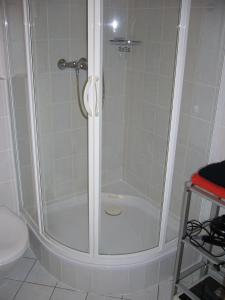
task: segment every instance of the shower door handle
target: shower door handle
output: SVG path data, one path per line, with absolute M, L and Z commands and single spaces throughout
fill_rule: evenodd
M 95 102 L 96 100 L 95 107 L 95 116 L 98 116 L 99 115 L 100 107 L 99 89 L 99 79 L 100 78 L 96 77 L 94 79 L 95 96 Z
M 92 110 L 89 103 L 88 96 L 90 87 L 93 82 L 93 76 L 91 76 L 89 77 L 84 89 L 83 99 L 84 103 L 84 106 L 89 116 L 92 116 L 93 112 L 92 114 Z

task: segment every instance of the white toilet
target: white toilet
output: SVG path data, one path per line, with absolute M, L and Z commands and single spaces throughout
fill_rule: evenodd
M 28 230 L 26 224 L 17 216 L 13 213 L 7 208 L 3 206 L 0 206 L 0 286 L 2 282 L 2 279 L 7 276 L 7 274 L 13 267 L 18 260 L 24 253 L 27 248 L 28 244 Z

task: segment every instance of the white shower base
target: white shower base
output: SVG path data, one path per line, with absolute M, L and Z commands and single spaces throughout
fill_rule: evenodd
M 109 193 L 103 192 L 101 196 L 100 239 L 99 252 L 104 255 L 115 254 L 129 254 L 154 248 L 158 246 L 161 218 L 160 208 L 155 205 L 153 201 L 145 199 L 133 190 L 131 195 L 123 194 L 119 194 L 119 192 L 130 192 L 128 184 L 120 183 L 109 186 L 106 190 L 117 190 L 118 193 Z M 45 212 L 45 227 L 47 233 L 59 242 L 73 249 L 84 252 L 89 252 L 88 204 L 87 193 L 82 195 L 66 198 L 60 201 L 47 205 Z M 121 214 L 117 216 L 110 216 L 105 212 L 107 209 L 115 206 L 121 209 Z M 174 236 L 174 230 L 170 223 L 168 229 L 168 235 Z
M 160 227 L 160 210 L 154 206 L 145 199 L 129 195 L 119 195 L 106 193 L 102 193 L 102 197 L 100 229 L 100 254 L 124 254 L 137 252 L 153 248 L 157 246 Z M 60 203 L 55 203 L 48 206 L 46 212 L 46 230 L 53 238 L 67 246 L 83 252 L 88 252 L 88 208 L 87 195 L 80 196 L 65 200 Z M 121 214 L 117 216 L 110 216 L 104 210 L 114 206 L 121 208 Z
M 32 248 L 42 265 L 57 278 L 75 288 L 86 291 L 114 295 L 125 295 L 140 290 L 149 288 L 159 282 L 159 270 L 170 261 L 174 259 L 175 249 L 175 243 L 164 249 L 157 250 L 161 220 L 161 212 L 160 207 L 150 200 L 146 199 L 125 182 L 117 182 L 104 188 L 101 196 L 100 233 L 99 255 L 92 256 L 89 252 L 88 200 L 86 194 L 61 199 L 57 202 L 49 203 L 44 207 L 44 218 L 46 235 L 42 236 L 32 227 L 30 231 L 30 243 Z M 122 210 L 119 216 L 110 216 L 104 211 L 112 206 L 117 206 Z M 169 235 L 173 236 L 176 228 L 172 222 L 168 222 Z M 172 269 L 168 273 L 164 274 L 166 278 L 171 276 Z

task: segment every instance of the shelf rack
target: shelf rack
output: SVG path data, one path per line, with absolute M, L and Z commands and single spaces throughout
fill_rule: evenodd
M 218 216 L 221 208 L 225 208 L 225 198 L 220 198 L 197 186 L 193 185 L 191 181 L 185 182 L 183 197 L 183 201 L 182 208 L 180 229 L 178 238 L 178 242 L 177 253 L 174 272 L 174 278 L 172 290 L 172 300 L 178 289 L 188 296 L 191 300 L 202 300 L 193 293 L 181 280 L 197 271 L 197 270 L 201 270 L 201 275 L 205 278 L 209 271 L 210 265 L 217 265 L 224 261 L 224 259 L 215 257 L 203 249 L 195 246 L 196 245 L 192 244 L 186 236 L 187 225 L 190 207 L 192 194 L 194 193 L 201 196 L 202 199 L 210 201 L 212 203 L 210 215 L 210 219 Z M 201 261 L 195 264 L 188 268 L 184 271 L 181 271 L 181 267 L 183 256 L 185 246 L 190 247 L 195 251 L 201 256 Z M 212 275 L 210 271 L 210 276 L 217 280 L 220 284 L 224 284 L 224 280 L 225 274 L 221 271 L 217 271 L 217 276 Z M 209 245 L 207 250 L 212 251 L 212 245 Z

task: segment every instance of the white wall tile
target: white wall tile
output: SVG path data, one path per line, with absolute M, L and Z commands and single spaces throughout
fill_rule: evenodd
M 0 182 L 0 190 L 1 198 L 0 205 L 3 205 L 9 208 L 15 212 L 17 212 L 18 208 L 18 202 L 16 186 L 16 181 L 14 180 L 12 180 L 8 182 Z
M 49 39 L 48 44 L 49 42 L 49 54 L 50 68 L 51 72 L 58 72 L 62 75 L 62 71 L 58 68 L 57 64 L 59 59 L 64 59 L 69 60 L 69 39 L 66 39 L 66 37 L 59 39 Z M 63 75 L 64 74 L 69 72 L 70 71 L 67 70 L 63 71 Z M 75 60 L 76 56 L 72 59 Z
M 33 25 L 34 39 L 36 40 L 40 40 L 47 39 L 48 35 L 47 24 L 47 17 L 48 19 L 47 12 L 47 2 L 45 1 L 38 1 L 34 0 L 32 1 L 31 2 L 31 16 L 33 20 Z
M 10 133 L 9 118 L 7 117 L 0 117 L 0 147 L 0 151 L 9 150 L 11 147 L 11 142 L 10 137 L 11 137 Z
M 34 63 L 35 71 L 39 73 L 45 73 L 49 71 L 49 58 L 48 54 L 49 48 L 49 44 L 47 40 L 36 40 L 38 41 L 34 41 L 34 43 L 35 47 L 31 48 L 33 49 L 33 54 L 35 59 Z
M 11 150 L 7 151 L 4 151 L 0 152 L 0 158 L 1 156 L 0 165 L 0 182 L 4 182 L 9 181 L 13 178 L 13 156 Z
M 55 39 L 68 39 L 69 37 L 69 9 L 70 9 L 68 0 L 64 1 L 54 1 L 50 0 L 49 2 L 48 0 L 48 15 L 49 37 Z
M 177 32 L 178 17 L 179 15 L 178 13 L 179 7 L 172 8 L 170 7 L 166 7 L 165 11 L 163 27 L 163 32 L 162 39 L 164 42 L 168 42 L 173 44 L 174 46 L 176 42 Z

